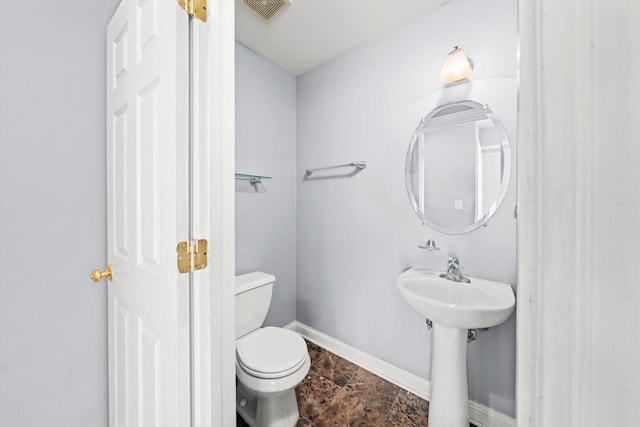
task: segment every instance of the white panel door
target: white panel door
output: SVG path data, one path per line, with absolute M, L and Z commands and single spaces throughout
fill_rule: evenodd
M 174 0 L 123 0 L 107 28 L 107 125 L 108 261 L 113 267 L 113 281 L 108 283 L 109 344 L 109 426 L 116 427 L 159 426 L 176 427 L 189 425 L 189 342 L 188 277 L 177 274 L 175 248 L 179 241 L 187 240 L 188 230 L 188 18 Z

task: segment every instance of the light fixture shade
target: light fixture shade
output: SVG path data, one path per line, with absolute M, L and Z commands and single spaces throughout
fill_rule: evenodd
M 469 77 L 473 74 L 473 69 L 471 61 L 467 57 L 463 50 L 457 47 L 453 51 L 449 53 L 440 73 L 441 80 L 446 84 L 460 81 Z

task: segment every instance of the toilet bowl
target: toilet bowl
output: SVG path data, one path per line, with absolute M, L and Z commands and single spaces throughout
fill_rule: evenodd
M 270 303 L 273 283 L 276 277 L 265 273 L 256 272 L 236 277 L 236 405 L 237 411 L 251 427 L 293 427 L 299 418 L 295 388 L 305 377 L 310 367 L 310 360 L 305 342 L 300 335 L 290 330 L 274 327 L 261 327 Z

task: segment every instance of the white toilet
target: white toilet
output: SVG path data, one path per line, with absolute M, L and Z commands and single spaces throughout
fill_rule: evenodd
M 236 374 L 237 378 L 236 397 L 236 407 L 238 412 L 251 427 L 294 427 L 299 416 L 295 391 L 295 387 L 303 380 L 310 368 L 310 360 L 305 342 L 301 336 L 290 330 L 274 327 L 261 328 L 269 308 L 275 276 L 260 272 L 253 272 L 247 274 L 236 276 Z

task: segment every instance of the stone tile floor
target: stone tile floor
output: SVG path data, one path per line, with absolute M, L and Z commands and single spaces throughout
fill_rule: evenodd
M 426 427 L 428 420 L 428 402 L 414 395 L 360 367 L 308 341 L 307 345 L 312 364 L 308 374 L 296 389 L 300 416 L 296 427 L 417 427 Z M 249 425 L 237 416 L 237 427 L 245 427 Z

